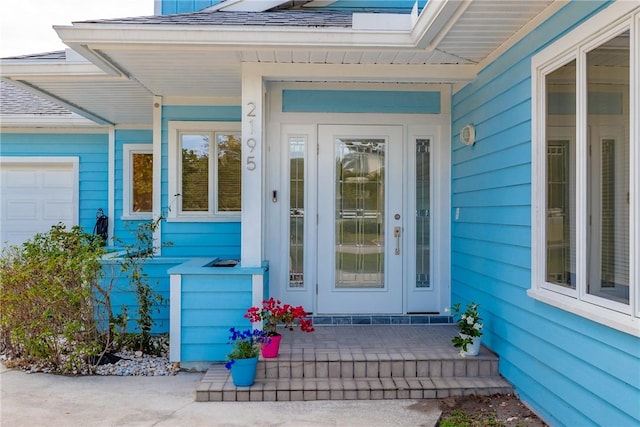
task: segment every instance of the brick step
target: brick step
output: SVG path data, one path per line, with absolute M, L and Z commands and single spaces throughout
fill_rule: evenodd
M 450 340 L 457 332 L 455 325 L 410 325 L 318 326 L 314 334 L 304 334 L 300 331 L 284 334 L 278 358 L 259 360 L 255 384 L 250 387 L 235 387 L 228 372 L 222 363 L 212 365 L 201 381 L 196 391 L 196 401 L 243 401 L 382 399 L 404 399 L 441 398 L 456 395 L 474 394 L 485 395 L 512 391 L 512 387 L 498 373 L 499 358 L 484 345 L 477 356 L 462 358 Z
M 442 376 L 438 377 L 399 377 L 327 378 L 279 378 L 275 379 L 263 378 L 257 379 L 252 387 L 235 387 L 227 370 L 221 365 L 213 365 L 209 370 L 196 390 L 196 401 L 292 401 L 315 400 L 365 400 L 442 398 L 451 396 L 472 394 L 479 395 L 513 392 L 511 385 L 499 376 L 475 377 Z
M 359 357 L 355 355 L 342 356 L 323 353 L 312 355 L 305 360 L 301 357 L 283 355 L 275 359 L 264 359 L 259 362 L 256 375 L 256 379 L 346 378 L 380 378 L 403 377 L 407 378 L 424 377 L 486 377 L 498 375 L 498 358 L 492 353 L 484 350 L 478 357 L 453 359 L 449 358 L 427 359 L 417 359 L 414 355 L 372 354 L 363 355 Z

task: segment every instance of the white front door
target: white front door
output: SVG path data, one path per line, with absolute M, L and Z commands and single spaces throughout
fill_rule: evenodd
M 317 308 L 319 313 L 403 313 L 403 261 L 404 251 L 402 243 L 404 226 L 402 166 L 403 156 L 403 126 L 375 126 L 321 125 L 318 130 L 318 249 L 317 253 L 318 277 Z
M 443 144 L 439 126 L 397 123 L 378 125 L 369 120 L 369 124 L 281 124 L 273 127 L 268 151 L 267 252 L 269 263 L 269 295 L 293 305 L 301 305 L 316 314 L 370 314 L 443 313 L 448 306 L 449 236 L 448 145 Z M 430 250 L 437 243 L 438 250 Z

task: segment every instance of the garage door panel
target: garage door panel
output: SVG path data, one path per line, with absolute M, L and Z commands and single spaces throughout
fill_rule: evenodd
M 48 201 L 43 204 L 43 212 L 42 217 L 46 219 L 62 221 L 66 224 L 70 224 L 73 218 L 73 210 L 70 204 L 70 200 L 66 202 L 62 201 Z
M 43 188 L 73 188 L 73 177 L 67 171 L 53 170 L 43 171 Z
M 23 163 L 14 161 L 1 164 L 1 173 L 0 192 L 2 196 L 2 202 L 0 206 L 0 247 L 5 242 L 12 244 L 19 244 L 30 238 L 35 234 L 49 231 L 52 226 L 62 222 L 68 226 L 76 225 L 77 221 L 78 201 L 78 195 L 74 193 L 78 187 L 77 178 L 73 161 L 63 163 L 43 161 L 39 163 L 35 160 L 28 159 Z
M 38 185 L 39 179 L 39 175 L 37 171 L 29 170 L 11 170 L 5 172 L 3 182 L 3 187 L 6 187 L 8 189 L 17 188 L 25 188 L 34 187 Z
M 5 204 L 6 208 L 4 217 L 8 220 L 33 219 L 38 218 L 39 214 L 39 210 L 38 208 L 39 204 L 37 201 L 29 200 L 17 200 L 7 200 Z

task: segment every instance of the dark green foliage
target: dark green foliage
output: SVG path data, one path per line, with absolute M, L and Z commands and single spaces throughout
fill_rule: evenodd
M 14 246 L 4 249 L 0 261 L 0 328 L 1 332 L 0 343 L 4 352 L 14 358 L 28 363 L 37 362 L 43 366 L 62 373 L 85 373 L 84 361 L 98 354 L 102 347 L 94 315 L 95 301 L 91 294 L 101 275 L 100 259 L 104 253 L 100 240 L 76 227 L 68 231 L 63 224 L 59 224 L 46 233 L 37 234 L 21 246 Z
M 102 239 L 83 232 L 79 226 L 69 230 L 62 224 L 52 227 L 49 232 L 36 235 L 20 246 L 12 246 L 3 250 L 0 262 L 0 350 L 10 358 L 10 364 L 18 366 L 34 366 L 54 372 L 66 374 L 92 374 L 105 354 L 126 347 L 157 355 L 163 350 L 151 340 L 151 330 L 154 323 L 152 315 L 155 307 L 162 302 L 162 297 L 153 290 L 143 269 L 144 262 L 154 256 L 153 233 L 162 218 L 152 222 L 143 223 L 137 228 L 135 244 L 126 246 L 126 255 L 118 260 L 104 281 L 101 260 L 106 254 Z M 112 291 L 121 278 L 127 283 L 125 291 L 134 290 L 139 307 L 135 319 L 139 328 L 134 334 L 127 331 L 129 316 L 126 307 L 122 307 L 120 314 L 114 315 L 111 301 Z

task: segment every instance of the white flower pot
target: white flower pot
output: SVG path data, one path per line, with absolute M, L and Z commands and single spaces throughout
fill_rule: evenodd
M 475 356 L 479 354 L 481 343 L 481 337 L 469 337 L 473 340 L 471 344 L 467 344 L 467 350 L 465 351 L 461 348 L 460 354 L 463 356 Z M 470 336 L 461 333 L 459 334 L 461 338 L 465 339 Z

